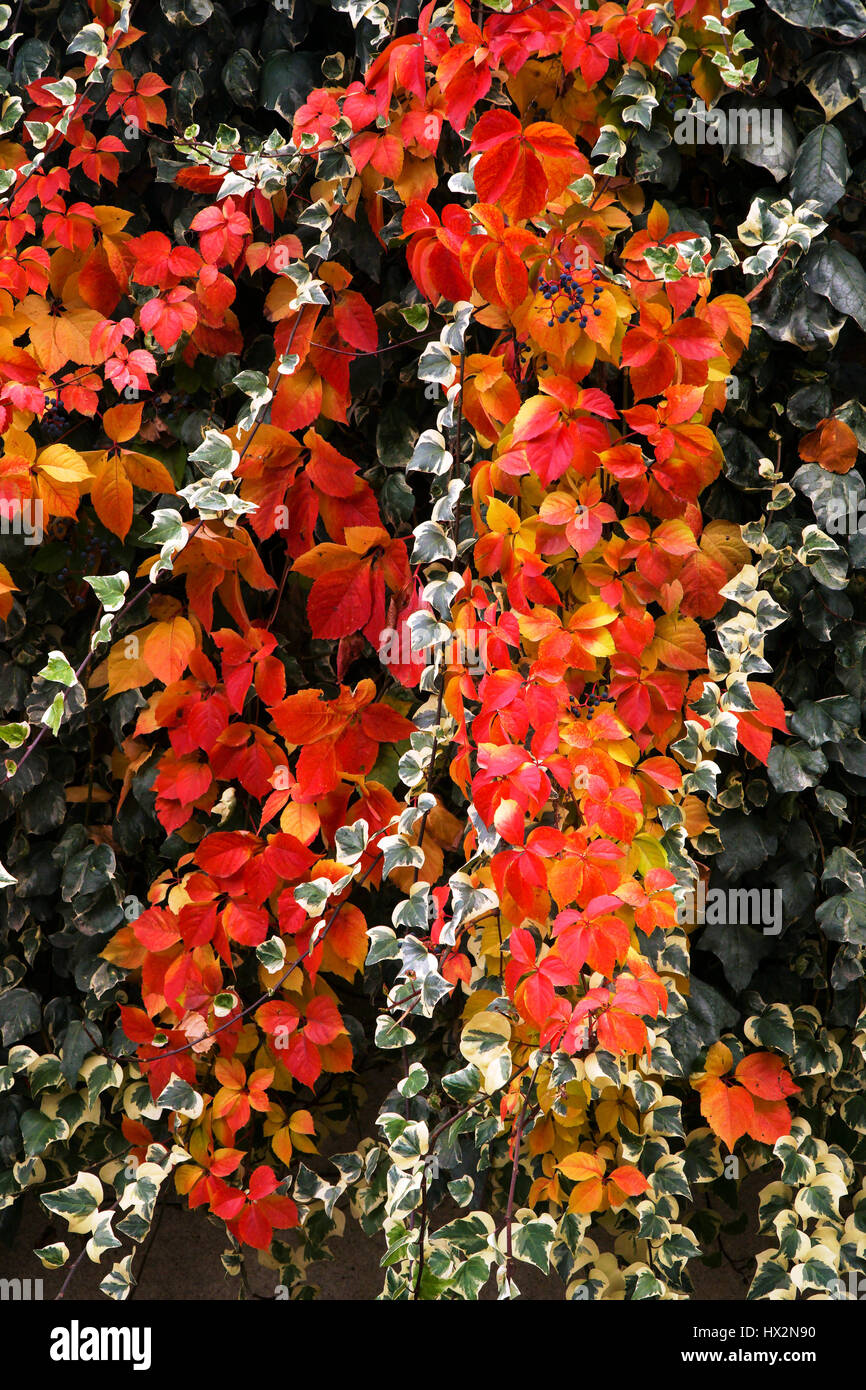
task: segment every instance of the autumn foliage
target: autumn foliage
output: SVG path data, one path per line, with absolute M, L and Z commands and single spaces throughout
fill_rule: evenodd
M 713 99 L 716 0 L 676 0 L 669 15 L 635 0 L 587 9 L 563 0 L 502 10 L 426 4 L 412 28 L 386 40 L 363 75 L 312 89 L 268 161 L 227 136 L 223 155 L 169 129 L 166 82 L 135 60 L 141 35 L 118 5 L 91 0 L 93 42 L 73 55 L 73 97 L 46 75 L 27 85 L 26 126 L 0 143 L 4 180 L 0 258 L 0 495 L 8 509 L 39 502 L 45 527 L 99 525 L 114 541 L 120 596 L 79 675 L 88 705 L 128 697 L 133 716 L 111 725 L 112 806 L 118 813 L 144 783 L 170 854 L 99 954 L 123 982 L 114 1044 L 94 1048 L 140 1086 L 122 1132 L 142 1156 L 157 1138 L 183 1146 L 175 1181 L 192 1208 L 207 1207 L 241 1245 L 265 1252 L 301 1223 L 298 1157 L 316 1153 L 321 1098 L 358 1066 L 357 991 L 366 991 L 366 1047 L 388 1065 L 471 1072 L 465 1101 L 441 1090 L 423 1118 L 427 1135 L 458 1109 L 491 1116 L 504 1188 L 520 1163 L 523 1212 L 592 1219 L 633 1209 L 653 1191 L 634 1094 L 676 1075 L 664 1034 L 672 990 L 688 996 L 688 930 L 678 909 L 693 842 L 709 822 L 689 742 L 711 727 L 721 675 L 708 659 L 707 633 L 750 554 L 734 521 L 704 518 L 700 501 L 722 469 L 715 424 L 752 326 L 744 297 L 717 289 L 713 256 L 635 184 L 592 163 L 613 80 L 632 64 L 651 70 L 672 32 L 700 59 L 694 89 Z M 677 1095 L 730 1151 L 745 1136 L 770 1147 L 789 1131 L 798 1088 L 774 1050 L 753 1046 L 739 1059 L 718 1041 Z M 371 362 L 429 383 L 404 468 L 415 497 L 400 524 L 356 443 L 358 383 Z M 125 143 L 103 129 L 110 116 L 178 143 L 174 187 L 186 200 L 185 229 L 153 227 L 113 200 Z M 165 448 L 166 382 L 236 356 L 230 421 L 201 427 L 179 456 Z M 764 766 L 787 721 L 772 685 L 750 675 L 727 718 L 739 747 Z M 407 270 L 403 302 L 340 252 L 339 226 L 364 220 L 382 261 Z M 420 1297 L 428 1177 L 421 1170 L 414 1199 L 390 1212 L 412 1232 L 403 1286 Z M 850 431 L 825 421 L 800 450 L 838 473 L 851 466 Z M 0 615 L 9 617 L 22 575 L 1 570 Z M 386 629 L 405 639 L 400 661 L 378 662 Z M 43 121 L 45 158 L 35 162 L 26 132 Z M 247 301 L 260 305 L 252 366 Z M 85 202 L 71 188 L 76 167 L 94 188 Z M 442 150 L 459 151 L 461 178 L 451 180 Z M 104 105 L 89 95 L 92 73 L 107 87 Z M 110 820 L 87 831 L 110 848 Z M 92 576 L 114 577 L 104 554 Z

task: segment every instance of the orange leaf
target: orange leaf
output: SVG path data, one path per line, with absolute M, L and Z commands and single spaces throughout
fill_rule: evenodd
M 342 906 L 327 933 L 323 943 L 322 970 L 336 974 L 347 980 L 351 980 L 364 963 L 369 942 L 366 933 L 366 920 L 358 908 L 348 903 Z
M 105 412 L 102 423 L 104 431 L 113 442 L 125 442 L 134 436 L 140 428 L 143 409 L 143 403 L 131 403 L 114 406 Z
M 728 1150 L 732 1152 L 735 1142 L 746 1133 L 754 1120 L 755 1112 L 752 1098 L 746 1090 L 736 1085 L 728 1086 L 718 1076 L 707 1078 L 700 1088 L 701 1100 L 701 1112 L 714 1132 L 722 1139 Z
M 648 1182 L 644 1175 L 635 1167 L 631 1165 L 624 1165 L 615 1169 L 609 1176 L 609 1198 L 611 1207 L 615 1209 L 620 1206 L 630 1197 L 638 1196 L 648 1189 Z
M 858 440 L 852 429 L 843 421 L 832 418 L 827 418 L 819 422 L 818 427 L 800 441 L 799 450 L 800 457 L 807 462 L 816 462 L 827 471 L 840 474 L 847 473 L 855 464 L 858 451 Z
M 191 622 L 180 616 L 155 624 L 143 647 L 142 656 L 154 676 L 166 685 L 178 680 L 187 666 L 190 655 L 196 645 L 196 634 Z
M 595 1177 L 602 1177 L 605 1167 L 604 1160 L 596 1154 L 583 1151 L 577 1151 L 566 1156 L 558 1165 L 559 1171 L 567 1178 L 574 1181 L 583 1182 Z
M 159 461 L 148 456 L 116 448 L 88 455 L 88 460 L 94 468 L 94 477 L 91 492 L 94 507 L 102 523 L 122 540 L 126 538 L 132 522 L 133 510 L 133 484 L 153 491 L 176 492 L 172 477 Z
M 271 1136 L 271 1146 L 274 1152 L 287 1167 L 291 1163 L 293 1151 L 293 1142 L 292 1135 L 288 1126 L 283 1126 Z

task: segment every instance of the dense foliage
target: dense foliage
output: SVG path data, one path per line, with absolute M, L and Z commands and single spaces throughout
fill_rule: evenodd
M 521 1261 L 557 1273 L 572 1299 L 687 1298 L 690 1260 L 718 1258 L 719 1193 L 731 1206 L 748 1171 L 764 1172 L 754 1298 L 834 1297 L 866 1268 L 863 948 L 866 910 L 859 798 L 866 791 L 863 478 L 866 416 L 856 396 L 866 318 L 863 247 L 866 9 L 856 0 L 696 0 L 453 4 L 67 0 L 58 11 L 1 9 L 6 57 L 0 113 L 0 554 L 2 809 L 0 1195 L 9 1236 L 28 1193 L 69 1228 L 37 1253 L 49 1269 L 71 1258 L 66 1239 L 112 1264 L 101 1288 L 124 1299 L 164 1183 L 226 1223 L 230 1273 L 256 1250 L 293 1298 L 315 1294 L 306 1271 L 352 1219 L 387 1238 L 384 1297 L 475 1299 L 491 1278 L 501 1298 L 519 1294 Z M 394 1085 L 358 1150 L 334 1152 L 373 1072 Z

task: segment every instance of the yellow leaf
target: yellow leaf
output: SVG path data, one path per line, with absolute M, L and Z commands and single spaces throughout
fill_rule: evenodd
M 64 444 L 54 444 L 42 450 L 37 457 L 36 466 L 39 471 L 55 481 L 61 483 L 81 482 L 90 477 L 90 470 L 84 457 Z
M 716 1076 L 726 1075 L 730 1070 L 733 1064 L 733 1056 L 730 1049 L 724 1043 L 717 1041 L 709 1049 L 705 1063 L 704 1070 L 707 1075 Z

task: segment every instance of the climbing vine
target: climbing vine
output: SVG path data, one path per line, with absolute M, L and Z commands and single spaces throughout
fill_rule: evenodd
M 0 1195 L 10 1231 L 28 1193 L 68 1228 L 37 1252 L 46 1268 L 64 1267 L 79 1236 L 90 1259 L 111 1258 L 103 1292 L 124 1299 L 160 1193 L 169 1187 L 225 1223 L 230 1274 L 256 1251 L 294 1298 L 315 1293 L 308 1270 L 353 1219 L 386 1241 L 385 1298 L 517 1297 L 523 1263 L 558 1275 L 572 1299 L 684 1297 L 693 1292 L 689 1263 L 711 1257 L 721 1221 L 697 1196 L 767 1168 L 760 1220 L 779 1244 L 759 1257 L 752 1297 L 809 1295 L 866 1266 L 856 1185 L 861 1178 L 863 881 L 859 853 L 861 591 L 839 538 L 859 504 L 862 413 L 831 353 L 841 332 L 866 327 L 856 230 L 832 235 L 833 209 L 856 225 L 840 111 L 853 149 L 865 133 L 837 69 L 860 58 L 750 0 L 605 3 L 241 6 L 68 0 L 53 34 L 1 7 L 7 56 L 0 127 L 0 475 L 4 845 Z M 373 1130 L 342 1154 L 337 1137 L 381 1078 L 388 1089 Z M 747 103 L 770 114 L 772 140 L 709 139 Z M 782 95 L 795 55 L 824 114 L 792 119 Z M 827 641 L 844 694 L 825 695 L 807 646 Z M 794 396 L 779 404 L 777 354 L 807 351 Z M 835 891 L 814 909 L 817 880 Z

